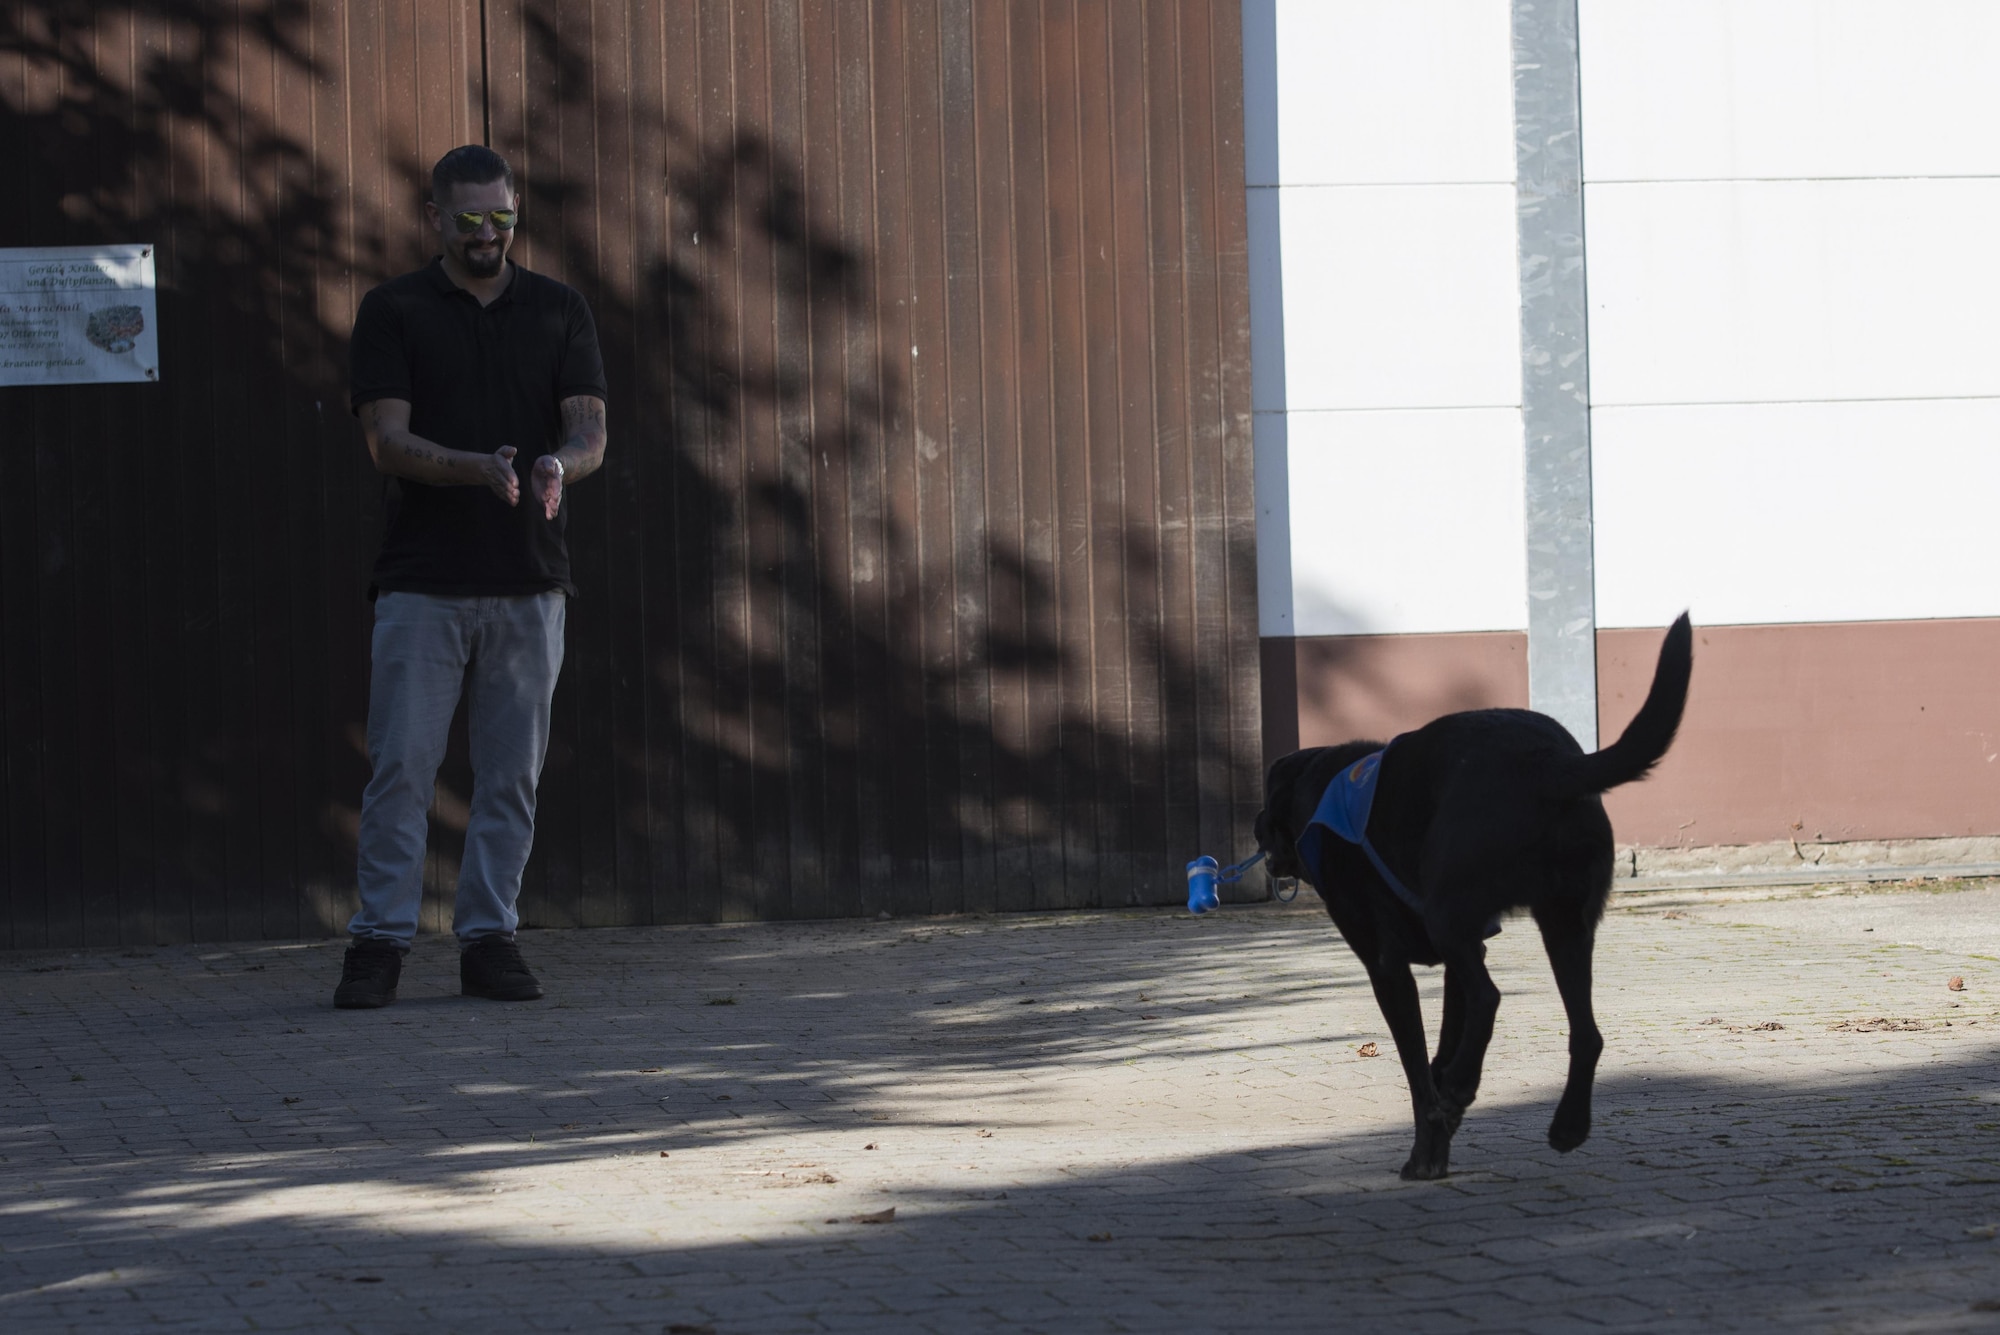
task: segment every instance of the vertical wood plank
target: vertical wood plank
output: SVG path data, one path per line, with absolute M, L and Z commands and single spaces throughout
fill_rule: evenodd
M 356 837 L 362 793 L 370 775 L 365 738 L 374 609 L 365 596 L 380 535 L 382 480 L 369 459 L 359 424 L 348 410 L 348 337 L 363 294 L 391 273 L 382 226 L 381 75 L 374 38 L 379 32 L 379 0 L 355 0 L 330 12 L 329 59 L 324 90 L 329 112 L 316 128 L 325 179 L 335 193 L 334 238 L 321 263 L 318 312 L 325 351 L 335 381 L 315 418 L 319 456 L 328 487 L 323 505 L 327 560 L 323 581 L 329 648 L 327 714 L 319 734 L 328 767 L 318 813 L 330 857 L 327 915 L 340 928 L 356 909 Z
M 1093 666 L 1094 742 L 1091 764 L 1099 783 L 1097 874 L 1089 902 L 1123 903 L 1136 864 L 1131 799 L 1134 782 L 1132 699 L 1137 666 L 1127 586 L 1149 575 L 1127 558 L 1126 530 L 1129 520 L 1123 447 L 1126 399 L 1137 390 L 1127 385 L 1119 319 L 1127 293 L 1115 176 L 1119 146 L 1114 139 L 1118 94 L 1109 9 L 1083 5 L 1078 10 L 1078 69 L 1081 139 L 1087 437 L 1090 462 L 1092 623 L 1088 655 Z
M 173 340 L 186 359 L 178 372 L 176 434 L 182 443 L 179 467 L 170 471 L 170 495 L 181 520 L 174 555 L 179 602 L 174 653 L 183 666 L 182 695 L 168 704 L 181 726 L 168 777 L 184 843 L 178 860 L 186 885 L 189 927 L 194 940 L 226 940 L 230 927 L 224 814 L 227 802 L 220 761 L 220 663 L 217 633 L 221 612 L 211 536 L 216 525 L 217 437 L 223 423 L 215 403 L 216 369 L 220 361 L 217 296 L 226 254 L 214 240 L 218 194 L 227 188 L 226 165 L 195 115 L 176 115 L 175 130 L 181 150 L 172 157 L 179 226 L 175 228 L 175 290 L 183 294 L 184 340 Z M 177 24 L 171 57 L 188 78 L 220 81 L 197 34 Z M 171 368 L 163 353 L 163 382 Z
M 987 357 L 982 269 L 988 258 L 981 229 L 977 94 L 973 73 L 976 41 L 970 0 L 939 0 L 939 133 L 943 150 L 942 209 L 944 228 L 945 376 L 947 381 L 950 482 L 951 614 L 953 626 L 951 721 L 957 738 L 958 767 L 955 820 L 961 832 L 962 897 L 953 909 L 990 912 L 995 906 L 993 794 L 992 677 L 988 638 L 991 605 L 988 464 L 983 371 Z
M 773 345 L 770 353 L 774 446 L 767 498 L 777 545 L 764 596 L 776 619 L 776 637 L 769 651 L 775 732 L 771 754 L 782 779 L 783 805 L 760 800 L 760 808 L 777 808 L 758 838 L 771 840 L 784 858 L 779 916 L 812 916 L 826 894 L 824 855 L 825 742 L 822 721 L 822 644 L 821 562 L 836 555 L 840 539 L 823 527 L 815 463 L 819 453 L 813 440 L 816 307 L 832 295 L 815 289 L 818 239 L 825 209 L 837 200 L 831 171 L 815 177 L 810 149 L 806 32 L 799 0 L 766 0 L 770 104 L 770 151 L 760 215 L 770 250 Z
M 360 786 L 344 794 L 346 768 L 337 764 L 345 715 L 336 683 L 357 673 L 350 653 L 359 640 L 357 610 L 360 588 L 352 579 L 352 556 L 330 514 L 340 493 L 334 479 L 348 473 L 344 341 L 353 308 L 347 301 L 348 176 L 344 150 L 347 109 L 340 11 L 335 5 L 312 5 L 304 53 L 308 63 L 302 91 L 304 149 L 308 155 L 300 204 L 319 212 L 319 221 L 304 249 L 284 331 L 287 360 L 304 363 L 287 405 L 285 447 L 297 460 L 299 484 L 286 498 L 286 522 L 299 547 L 289 614 L 295 646 L 291 696 L 297 764 L 291 817 L 297 851 L 295 897 L 299 935 L 316 936 L 342 927 L 350 910 L 351 856 L 335 814 L 343 795 L 358 806 Z
M 0 468 L 16 485 L 0 489 L 0 624 L 13 629 L 0 637 L 0 801 L 0 878 L 0 907 L 8 916 L 2 940 L 11 948 L 38 948 L 48 943 L 46 913 L 50 892 L 47 870 L 45 791 L 42 775 L 44 708 L 39 643 L 44 592 L 38 578 L 40 541 L 38 468 L 45 392 L 21 387 L 0 388 L 0 413 L 13 428 L 0 434 Z M 57 200 L 55 157 L 44 149 L 53 141 L 45 118 L 22 115 L 2 122 L 12 133 L 0 134 L 0 167 L 17 191 L 0 206 L 0 234 L 10 246 L 41 243 L 47 226 L 36 215 Z M 48 106 L 56 94 L 53 77 L 24 51 L 0 53 L 0 97 L 23 109 Z
M 944 838 L 935 832 L 943 773 L 956 767 L 932 725 L 933 673 L 945 627 L 935 614 L 922 525 L 937 492 L 933 481 L 942 401 L 921 357 L 924 345 L 932 349 L 932 365 L 941 365 L 940 302 L 923 300 L 921 275 L 941 272 L 933 209 L 917 210 L 917 191 L 934 177 L 936 141 L 920 132 L 936 86 L 922 24 L 923 10 L 900 0 L 874 0 L 870 24 L 876 195 L 874 311 L 880 326 L 875 382 L 882 420 L 881 610 L 872 626 L 864 680 L 873 684 L 869 705 L 879 736 L 901 738 L 902 746 L 871 748 L 868 759 L 884 802 L 871 827 L 882 851 L 876 881 L 880 910 L 900 914 L 930 911 L 940 868 L 934 854 Z
M 1226 574 L 1227 640 L 1220 657 L 1227 675 L 1233 842 L 1240 848 L 1251 838 L 1255 815 L 1263 801 L 1259 640 L 1255 578 L 1256 545 L 1249 358 L 1249 283 L 1244 151 L 1242 25 L 1240 4 L 1219 2 L 1207 5 L 1212 154 L 1214 162 L 1215 257 L 1220 374 L 1214 410 L 1221 423 L 1220 459 Z
M 1157 730 L 1149 745 L 1157 761 L 1164 823 L 1158 847 L 1172 866 L 1199 856 L 1201 749 L 1196 698 L 1194 548 L 1193 451 L 1189 382 L 1192 371 L 1187 308 L 1187 259 L 1181 119 L 1183 115 L 1178 1 L 1144 6 L 1147 242 L 1151 283 L 1152 414 L 1158 424 L 1153 447 L 1157 502 L 1155 525 L 1158 568 Z
M 889 766 L 874 739 L 891 734 L 887 692 L 891 689 L 888 610 L 894 563 L 886 482 L 891 451 L 907 456 L 906 438 L 896 438 L 902 383 L 884 386 L 884 363 L 897 339 L 883 305 L 884 270 L 894 269 L 902 250 L 893 240 L 883 244 L 884 217 L 900 203 L 886 185 L 895 149 L 881 143 L 882 106 L 893 109 L 893 128 L 901 131 L 902 71 L 878 65 L 875 6 L 831 5 L 839 186 L 838 234 L 849 261 L 839 297 L 841 441 L 846 453 L 847 519 L 845 564 L 836 577 L 846 586 L 846 645 L 837 660 L 846 676 L 829 680 L 829 692 L 841 691 L 846 711 L 838 764 L 829 768 L 830 877 L 834 911 L 868 916 L 888 908 L 894 872 L 890 854 Z M 852 824 L 851 840 L 840 832 L 838 816 L 843 810 Z M 852 875 L 851 893 L 842 893 L 841 875 Z
M 619 884 L 621 787 L 617 762 L 618 726 L 639 726 L 619 679 L 617 650 L 635 609 L 624 579 L 634 568 L 632 547 L 611 527 L 620 497 L 631 492 L 623 461 L 618 472 L 605 471 L 597 485 L 568 494 L 571 509 L 568 542 L 581 596 L 570 608 L 569 645 L 577 719 L 577 760 L 573 784 L 582 923 L 607 927 L 628 921 L 634 896 Z M 593 311 L 614 399 L 630 382 L 630 368 L 621 364 L 620 350 L 629 342 L 629 186 L 622 165 L 628 150 L 623 111 L 630 103 L 628 68 L 630 37 L 622 4 L 604 3 L 558 12 L 565 62 L 580 62 L 586 75 L 572 87 L 565 77 L 562 181 L 576 203 L 566 209 L 564 280 L 582 291 Z
M 866 444 L 855 439 L 848 363 L 859 274 L 847 227 L 852 200 L 869 195 L 866 167 L 850 180 L 847 163 L 852 129 L 868 123 L 865 99 L 850 108 L 841 96 L 842 60 L 855 52 L 854 20 L 859 20 L 865 45 L 865 8 L 850 5 L 852 20 L 843 34 L 838 6 L 822 0 L 805 0 L 797 14 L 802 73 L 800 110 L 802 247 L 792 262 L 800 277 L 805 306 L 800 340 L 806 355 L 796 473 L 809 498 L 807 540 L 793 577 L 803 615 L 787 625 L 788 657 L 794 664 L 788 709 L 802 781 L 793 813 L 793 884 L 797 916 L 854 916 L 860 913 L 856 755 L 858 741 L 853 666 L 855 576 L 851 511 L 853 471 Z
M 1094 692 L 1093 605 L 1093 482 L 1090 436 L 1091 347 L 1087 329 L 1082 98 L 1085 84 L 1079 73 L 1079 31 L 1074 0 L 1048 0 L 1040 64 L 1046 151 L 1049 318 L 1050 434 L 1054 479 L 1054 560 L 1058 615 L 1054 790 L 1047 796 L 1060 821 L 1061 879 L 1042 879 L 1038 907 L 1065 908 L 1088 904 L 1097 886 L 1100 785 L 1098 754 L 1103 729 Z
M 155 855 L 164 835 L 155 802 L 160 755 L 155 729 L 155 676 L 161 666 L 150 593 L 156 554 L 170 545 L 160 541 L 156 499 L 147 474 L 157 463 L 117 468 L 112 475 L 111 501 L 116 549 L 114 593 L 110 601 L 112 621 L 123 647 L 114 657 L 114 694 L 110 710 L 116 737 L 115 812 L 120 941 L 148 945 L 163 938 L 156 904 Z M 118 76 L 125 91 L 120 119 L 124 210 L 133 236 L 157 246 L 170 200 L 162 195 L 160 176 L 147 168 L 160 157 L 158 112 L 141 88 L 159 50 L 161 20 L 156 16 L 129 16 L 118 38 Z M 128 399 L 123 433 L 143 461 L 171 456 L 177 444 L 165 428 L 166 385 L 144 386 L 151 392 Z
M 992 845 L 991 890 L 981 909 L 1032 907 L 1032 804 L 1025 791 L 1034 781 L 1028 718 L 1029 675 L 1035 651 L 1029 641 L 1029 608 L 1040 599 L 1029 560 L 1020 417 L 1021 316 L 1019 310 L 1020 239 L 1016 232 L 1015 137 L 1011 7 L 987 5 L 971 10 L 973 164 L 975 168 L 979 348 L 977 433 L 983 444 L 983 587 L 987 599 L 977 634 L 987 693 L 987 810 Z
M 682 256 L 674 306 L 676 423 L 682 438 L 676 513 L 680 619 L 676 628 L 681 674 L 680 718 L 683 741 L 685 881 L 691 919 L 714 922 L 723 916 L 725 895 L 742 887 L 724 887 L 724 865 L 740 867 L 737 842 L 725 835 L 724 756 L 727 695 L 723 678 L 724 604 L 741 586 L 729 580 L 734 562 L 734 492 L 728 485 L 732 416 L 727 373 L 719 355 L 731 333 L 718 293 L 726 273 L 720 234 L 729 191 L 733 101 L 729 45 L 729 9 L 690 0 L 668 35 L 670 81 L 690 129 L 677 154 L 674 181 L 676 254 Z
M 659 330 L 656 360 L 666 367 L 665 383 L 652 386 L 667 436 L 650 444 L 659 470 L 648 474 L 651 514 L 668 516 L 670 527 L 657 544 L 664 562 L 649 586 L 660 594 L 648 599 L 648 686 L 653 695 L 648 734 L 662 780 L 651 804 L 652 863 L 658 921 L 706 920 L 713 914 L 716 894 L 710 693 L 702 664 L 713 641 L 706 524 L 712 511 L 705 462 L 707 427 L 704 347 L 707 318 L 699 284 L 701 78 L 696 8 L 700 0 L 680 0 L 662 6 L 660 49 L 663 112 L 659 156 L 644 160 L 664 171 L 659 250 L 649 262 L 645 310 Z
M 68 664 L 59 694 L 75 712 L 68 722 L 70 754 L 60 758 L 51 772 L 74 780 L 75 789 L 62 795 L 78 804 L 62 821 L 74 824 L 75 849 L 70 890 L 50 905 L 78 945 L 107 945 L 118 941 L 117 809 L 100 797 L 116 766 L 117 740 L 109 705 L 114 693 L 112 608 L 116 605 L 115 518 L 112 511 L 115 457 L 102 443 L 131 439 L 128 392 L 153 385 L 62 388 L 62 433 L 43 437 L 62 457 L 69 484 L 66 549 L 50 554 L 67 567 L 71 639 L 44 647 Z M 92 221 L 85 241 L 109 240 L 107 223 L 129 207 L 128 176 L 122 169 L 121 99 L 116 88 L 120 58 L 113 16 L 99 15 L 90 29 L 74 36 L 93 67 L 88 82 L 71 83 L 65 90 L 70 106 L 91 126 L 90 142 L 66 156 L 63 187 L 94 200 L 102 221 Z M 63 239 L 77 239 L 74 225 Z
M 630 550 L 610 528 L 618 492 L 629 492 L 628 474 L 606 472 L 597 485 L 571 493 L 567 540 L 581 597 L 571 605 L 568 641 L 577 751 L 572 785 L 581 923 L 608 927 L 627 921 L 628 898 L 618 881 L 620 788 L 616 752 L 617 725 L 632 718 L 614 666 L 621 623 L 629 625 L 630 595 L 623 587 Z M 630 41 L 621 4 L 605 3 L 555 11 L 563 52 L 561 176 L 565 191 L 563 280 L 578 288 L 592 307 L 609 378 L 629 337 L 628 281 L 621 276 L 629 243 L 630 196 L 621 166 L 627 142 L 621 109 L 630 102 L 626 63 Z M 622 389 L 630 383 L 629 367 L 617 366 L 624 373 L 610 383 Z M 582 77 L 571 84 L 568 66 L 580 64 Z
M 659 753 L 653 748 L 656 702 L 647 670 L 653 651 L 649 603 L 670 598 L 670 586 L 661 582 L 661 548 L 670 538 L 648 519 L 663 512 L 648 505 L 667 466 L 672 440 L 666 401 L 650 362 L 664 332 L 648 299 L 650 268 L 664 240 L 664 167 L 661 16 L 653 6 L 631 5 L 618 14 L 624 85 L 621 99 L 600 99 L 600 115 L 616 120 L 618 142 L 605 167 L 618 197 L 604 215 L 608 242 L 607 299 L 616 298 L 623 328 L 605 346 L 616 405 L 607 426 L 618 433 L 617 469 L 603 478 L 612 633 L 609 651 L 615 705 L 609 750 L 614 770 L 615 874 L 620 923 L 660 922 L 666 881 L 656 877 L 650 844 L 656 834 L 654 812 L 663 779 Z
M 1210 5 L 1204 0 L 1184 0 L 1177 10 L 1177 87 L 1184 95 L 1174 101 L 1182 187 L 1184 336 L 1187 348 L 1187 387 L 1182 411 L 1188 423 L 1188 481 L 1191 623 L 1185 648 L 1192 695 L 1186 726 L 1196 748 L 1188 767 L 1197 808 L 1192 825 L 1196 851 L 1232 849 L 1228 861 L 1234 861 L 1233 797 L 1229 723 L 1227 552 L 1224 543 L 1223 425 L 1220 413 L 1222 367 L 1215 244 L 1218 195 L 1214 154 L 1215 98 L 1209 37 Z
M 1064 877 L 1062 832 L 1065 779 L 1059 760 L 1061 685 L 1064 655 L 1060 616 L 1062 588 L 1057 550 L 1059 527 L 1052 362 L 1050 249 L 1051 205 L 1046 122 L 1045 38 L 1042 7 L 1023 5 L 1007 10 L 1008 76 L 1003 109 L 1008 123 L 1011 191 L 1005 225 L 1014 245 L 1014 402 L 1016 406 L 1017 472 L 1021 512 L 1018 647 L 1012 652 L 1019 690 L 1018 728 L 1005 789 L 1008 839 L 1018 851 L 1001 871 L 1003 901 L 1018 909 L 1045 908 L 1059 902 Z
M 777 382 L 779 305 L 775 238 L 766 225 L 775 138 L 774 83 L 769 2 L 737 0 L 734 35 L 735 178 L 729 239 L 735 258 L 735 307 L 737 319 L 739 462 L 744 522 L 741 646 L 741 725 L 747 741 L 732 816 L 743 842 L 748 878 L 743 897 L 744 913 L 758 919 L 787 915 L 790 895 L 789 862 L 784 846 L 791 796 L 784 698 L 782 595 L 785 546 Z
M 274 41 L 253 39 L 246 22 L 239 57 L 243 125 L 261 141 L 238 148 L 239 225 L 244 231 L 235 317 L 256 334 L 249 357 L 236 361 L 230 395 L 244 406 L 244 429 L 226 445 L 224 472 L 240 478 L 245 505 L 232 520 L 246 550 L 221 554 L 224 565 L 242 560 L 239 614 L 247 644 L 245 688 L 230 705 L 241 739 L 233 755 L 233 789 L 243 795 L 231 821 L 246 827 L 241 869 L 247 923 L 232 935 L 290 938 L 299 926 L 292 818 L 298 762 L 293 747 L 290 683 L 294 675 L 291 629 L 293 532 L 287 523 L 287 499 L 299 486 L 296 452 L 271 445 L 285 440 L 289 377 L 283 331 L 289 286 L 310 243 L 307 219 L 288 204 L 299 181 L 295 129 L 309 122 L 291 95 L 303 90 Z M 283 41 L 296 35 L 295 20 L 277 28 Z
M 967 863 L 976 855 L 962 819 L 966 802 L 961 751 L 956 564 L 958 548 L 954 508 L 953 390 L 947 334 L 950 274 L 948 206 L 945 202 L 945 161 L 956 145 L 948 133 L 942 87 L 941 0 L 911 0 L 903 37 L 908 65 L 907 141 L 910 218 L 912 435 L 915 449 L 917 614 L 924 786 L 915 809 L 923 811 L 927 892 L 921 912 L 956 912 L 967 903 Z
M 588 266 L 593 240 L 589 188 L 589 44 L 591 8 L 524 3 L 520 5 L 521 106 L 510 127 L 518 137 L 518 151 L 510 154 L 522 187 L 524 237 L 528 267 L 564 282 Z M 604 913 L 602 881 L 585 882 L 583 812 L 596 790 L 597 768 L 583 736 L 600 659 L 596 651 L 600 622 L 589 609 L 570 606 L 565 663 L 552 706 L 550 746 L 538 798 L 535 858 L 542 866 L 540 907 L 547 925 L 582 926 L 598 923 Z M 587 562 L 595 554 L 582 532 L 589 524 L 572 511 L 570 525 L 572 560 L 582 544 Z

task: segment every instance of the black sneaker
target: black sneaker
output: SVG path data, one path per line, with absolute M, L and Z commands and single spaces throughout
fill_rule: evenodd
M 359 938 L 346 950 L 342 978 L 335 991 L 334 1003 L 337 1008 L 355 1009 L 384 1007 L 395 1000 L 403 953 L 394 943 L 376 938 Z
M 461 992 L 464 996 L 505 1001 L 523 1001 L 541 999 L 544 994 L 539 982 L 525 964 L 517 945 L 512 939 L 495 935 L 479 938 L 460 952 Z

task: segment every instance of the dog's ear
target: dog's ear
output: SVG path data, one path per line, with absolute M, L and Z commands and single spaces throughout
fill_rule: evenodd
M 1267 772 L 1265 805 L 1255 818 L 1254 829 L 1259 848 L 1268 858 L 1267 872 L 1274 877 L 1298 876 L 1297 856 L 1292 833 L 1287 827 L 1293 788 L 1310 759 L 1305 752 L 1293 752 L 1274 761 Z
M 1266 871 L 1269 876 L 1280 879 L 1299 876 L 1297 849 L 1293 837 L 1280 820 L 1273 816 L 1273 808 L 1267 807 L 1256 815 L 1254 829 L 1259 850 L 1267 857 Z

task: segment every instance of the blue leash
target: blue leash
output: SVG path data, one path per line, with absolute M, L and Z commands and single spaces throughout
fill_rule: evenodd
M 1219 884 L 1235 883 L 1251 867 L 1266 857 L 1266 853 L 1261 849 L 1256 855 L 1219 872 L 1217 878 Z
M 1266 851 L 1262 850 L 1252 857 L 1221 871 L 1217 878 L 1219 884 L 1232 883 L 1240 879 L 1245 872 L 1267 856 Z M 1279 902 L 1288 903 L 1295 901 L 1298 891 L 1298 883 L 1296 878 L 1282 878 L 1289 882 L 1290 889 L 1288 893 L 1277 888 L 1276 882 L 1278 878 L 1273 878 L 1273 895 Z

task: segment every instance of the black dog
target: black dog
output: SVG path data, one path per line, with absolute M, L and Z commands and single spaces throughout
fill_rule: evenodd
M 1681 720 L 1691 673 L 1691 627 L 1685 613 L 1668 630 L 1646 701 L 1617 743 L 1588 755 L 1556 720 L 1527 710 L 1497 709 L 1448 714 L 1390 743 L 1358 742 L 1294 752 L 1273 764 L 1255 831 L 1273 877 L 1299 876 L 1317 887 L 1336 926 L 1365 967 L 1403 1064 L 1415 1110 L 1415 1144 L 1401 1177 L 1432 1180 L 1447 1174 L 1451 1138 L 1477 1091 L 1501 995 L 1484 966 L 1485 946 L 1503 911 L 1526 907 L 1540 929 L 1570 1025 L 1568 1079 L 1547 1139 L 1565 1153 L 1588 1138 L 1592 1079 L 1603 1045 L 1591 1008 L 1592 948 L 1612 877 L 1613 834 L 1599 794 L 1642 777 L 1666 754 Z M 1443 1016 L 1436 1059 L 1429 1061 L 1412 964 L 1445 965 Z

